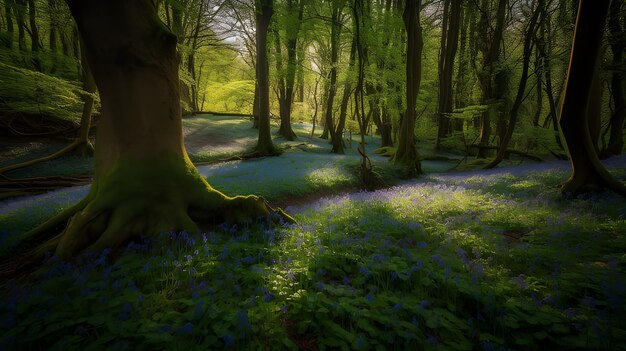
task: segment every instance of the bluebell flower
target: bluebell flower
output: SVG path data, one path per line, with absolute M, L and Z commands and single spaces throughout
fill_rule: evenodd
M 363 297 L 367 300 L 366 301 L 370 302 L 370 303 L 374 301 L 375 298 L 374 297 L 372 294 L 368 294 Z
M 193 330 L 193 324 L 190 322 L 188 322 L 177 330 L 177 334 L 185 334 L 189 335 L 192 334 Z
M 402 307 L 403 306 L 399 303 L 398 303 L 394 305 L 393 308 L 394 311 L 399 311 Z
M 241 309 L 236 312 L 237 327 L 241 333 L 245 333 L 250 330 L 251 330 L 251 326 L 249 318 L 247 314 L 244 310 Z
M 200 297 L 201 294 L 199 293 L 201 292 L 195 291 L 192 294 L 192 299 L 194 299 L 194 300 Z
M 286 313 L 287 311 L 287 307 L 284 303 L 281 307 L 281 311 L 282 313 Z
M 360 273 L 366 278 L 368 278 L 370 274 L 369 275 L 369 271 L 367 267 L 363 266 L 361 266 L 360 269 Z
M 234 347 L 234 342 L 233 338 L 229 335 L 225 335 L 223 338 L 225 345 L 227 348 L 231 348 Z
M 345 285 L 350 285 L 350 280 L 348 276 L 344 276 L 342 280 L 342 283 Z
M 437 340 L 433 335 L 429 334 L 427 334 L 427 341 L 432 345 L 433 345 L 437 344 Z
M 365 342 L 362 336 L 359 335 L 356 342 L 357 348 L 358 349 L 363 349 L 365 346 Z
M 429 305 L 429 302 L 426 300 L 421 300 L 420 302 L 420 306 L 422 309 L 426 309 Z

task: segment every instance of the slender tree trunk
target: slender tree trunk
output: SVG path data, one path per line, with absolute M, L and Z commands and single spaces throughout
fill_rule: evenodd
M 407 35 L 406 68 L 406 111 L 402 120 L 400 128 L 398 146 L 394 159 L 395 163 L 404 166 L 409 176 L 413 176 L 422 172 L 417 150 L 415 137 L 416 101 L 420 86 L 422 71 L 422 58 L 423 42 L 419 11 L 421 8 L 421 0 L 407 0 L 405 6 L 403 17 Z
M 15 12 L 14 10 L 17 25 L 18 29 L 18 46 L 21 51 L 26 51 L 25 30 L 25 14 L 27 5 L 26 0 L 14 0 L 15 8 L 14 6 Z
M 256 44 L 257 48 L 256 65 L 256 75 L 259 92 L 259 134 L 256 151 L 263 155 L 272 155 L 276 153 L 271 137 L 270 120 L 269 83 L 269 66 L 267 54 L 267 35 L 271 18 L 273 14 L 273 0 L 256 0 L 256 20 L 257 24 L 256 33 Z
M 28 0 L 28 6 L 29 20 L 31 40 L 31 50 L 34 54 L 34 52 L 38 52 L 40 48 L 38 27 L 36 21 L 36 8 L 34 0 Z
M 580 0 L 571 56 L 561 114 L 560 123 L 570 156 L 572 167 L 572 174 L 561 190 L 575 195 L 585 192 L 607 188 L 626 196 L 626 187 L 609 173 L 599 161 L 590 133 L 587 113 L 589 104 L 592 83 L 597 72 L 596 67 L 603 35 L 610 0 Z
M 341 139 L 341 135 L 336 135 L 333 117 L 333 108 L 337 87 L 337 66 L 339 59 L 339 42 L 341 30 L 341 23 L 339 23 L 343 6 L 343 1 L 332 2 L 330 46 L 331 48 L 331 64 L 328 93 L 326 103 L 326 108 L 324 112 L 324 118 L 325 122 L 324 131 L 328 130 L 328 133 L 331 139 L 331 143 L 334 145 L 338 142 L 337 139 Z
M 517 95 L 510 112 L 510 119 L 505 133 L 502 137 L 496 157 L 484 168 L 492 168 L 498 165 L 506 156 L 508 146 L 511 140 L 517 120 L 520 108 L 526 94 L 526 87 L 529 76 L 528 74 L 532 52 L 532 47 L 533 39 L 536 35 L 537 22 L 540 12 L 544 5 L 542 0 L 539 0 L 539 3 L 535 9 L 529 21 L 525 34 L 522 60 L 523 64 L 520 82 L 518 88 Z
M 301 0 L 294 2 L 294 0 L 287 0 L 288 11 L 295 11 L 297 7 L 298 18 L 296 24 L 288 29 L 286 34 L 287 36 L 286 46 L 287 50 L 287 65 L 284 80 L 284 96 L 281 100 L 281 122 L 279 130 L 279 134 L 289 140 L 295 140 L 297 136 L 294 132 L 291 126 L 291 114 L 294 97 L 295 80 L 297 67 L 297 52 L 298 36 L 303 16 L 305 0 Z
M 626 120 L 626 100 L 624 88 L 624 70 L 613 70 L 611 77 L 611 91 L 614 107 L 610 122 L 610 135 L 608 144 L 604 154 L 605 157 L 622 154 L 623 146 L 623 134 L 624 124 Z M 622 14 L 624 5 L 623 1 L 615 0 L 611 4 L 609 20 L 610 44 L 613 55 L 613 65 L 617 67 L 624 64 L 624 49 L 626 45 L 626 30 L 623 24 L 624 19 Z
M 6 47 L 10 49 L 11 49 L 13 45 L 12 46 L 14 35 L 14 28 L 12 14 L 13 10 L 14 2 L 13 0 L 5 0 L 4 2 L 5 14 L 7 29 L 7 33 L 8 39 L 6 43 Z
M 444 32 L 446 35 L 442 35 L 442 47 L 440 55 L 439 72 L 439 90 L 438 113 L 438 130 L 435 148 L 439 148 L 442 140 L 452 131 L 450 116 L 453 110 L 453 92 L 452 88 L 454 69 L 454 64 L 458 46 L 461 17 L 461 10 L 462 0 L 447 0 L 449 11 L 444 11 L 444 26 L 448 25 Z
M 496 18 L 496 23 L 490 43 L 487 43 L 489 25 L 489 13 L 485 11 L 482 12 L 479 25 L 481 29 L 482 40 L 480 49 L 483 53 L 482 70 L 479 75 L 483 97 L 483 105 L 493 104 L 493 100 L 499 92 L 495 86 L 499 83 L 494 81 L 497 75 L 496 68 L 500 58 L 501 48 L 501 44 L 503 36 L 505 19 L 508 0 L 499 0 Z M 500 108 L 496 107 L 491 107 L 488 111 L 484 113 L 481 119 L 481 128 L 479 140 L 479 146 L 488 146 L 491 134 L 491 114 L 496 113 L 499 117 Z M 477 158 L 485 158 L 487 155 L 487 148 L 479 148 Z M 486 1 L 484 1 L 482 8 L 485 9 Z
M 48 10 L 50 14 L 49 33 L 49 48 L 52 53 L 56 54 L 57 50 L 57 30 L 58 24 L 56 20 L 56 11 L 57 7 L 56 0 L 48 0 Z
M 331 152 L 339 154 L 344 154 L 344 144 L 343 135 L 347 114 L 348 103 L 352 94 L 352 85 L 350 81 L 350 75 L 354 69 L 356 50 L 356 37 L 353 36 L 350 55 L 349 61 L 348 74 L 343 90 L 343 96 L 340 105 L 340 114 L 335 133 L 339 137 L 332 140 L 332 148 Z

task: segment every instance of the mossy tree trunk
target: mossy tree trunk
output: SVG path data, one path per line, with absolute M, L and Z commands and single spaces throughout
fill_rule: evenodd
M 83 251 L 97 251 L 107 247 L 116 248 L 131 237 L 180 230 L 195 231 L 222 222 L 241 222 L 273 211 L 262 198 L 251 196 L 230 198 L 212 188 L 199 174 L 188 158 L 183 142 L 179 95 L 178 56 L 176 52 L 176 38 L 159 19 L 154 2 L 150 0 L 67 0 L 85 44 L 84 49 L 101 97 L 101 114 L 98 127 L 93 184 L 88 195 L 77 205 L 22 236 L 25 241 L 47 238 L 46 231 L 69 219 L 64 232 L 30 251 L 31 258 L 51 249 L 60 258 L 71 258 Z
M 393 159 L 395 163 L 404 166 L 409 177 L 421 173 L 421 166 L 417 151 L 415 138 L 416 102 L 421 82 L 422 68 L 422 58 L 423 42 L 419 11 L 421 7 L 421 0 L 407 0 L 404 11 L 403 18 L 407 34 L 406 65 L 406 110 L 401 122 L 399 134 L 398 147 Z
M 560 123 L 570 156 L 572 167 L 572 175 L 562 188 L 563 192 L 576 195 L 584 192 L 601 190 L 607 188 L 626 196 L 626 187 L 609 173 L 600 162 L 591 137 L 588 114 L 592 87 L 595 77 L 598 73 L 596 68 L 601 46 L 610 0 L 580 0 L 570 61 L 567 77 L 565 92 L 561 112 Z

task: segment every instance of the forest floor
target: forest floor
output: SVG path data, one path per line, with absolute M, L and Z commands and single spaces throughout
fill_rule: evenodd
M 108 251 L 87 257 L 79 264 L 49 259 L 47 269 L 26 283 L 9 282 L 0 293 L 0 349 L 193 349 L 268 349 L 507 350 L 537 349 L 570 350 L 621 350 L 626 343 L 626 236 L 626 201 L 610 192 L 575 199 L 561 195 L 558 186 L 569 177 L 569 162 L 557 161 L 501 167 L 493 170 L 444 173 L 453 163 L 425 163 L 428 175 L 374 192 L 349 191 L 341 195 L 328 195 L 359 187 L 350 168 L 359 158 L 350 148 L 345 156 L 329 155 L 325 141 L 300 136 L 298 149 L 291 148 L 279 157 L 221 163 L 198 167 L 211 184 L 229 194 L 259 193 L 277 202 L 301 198 L 286 209 L 299 223 L 292 226 L 268 226 L 261 223 L 239 228 L 221 227 L 198 236 L 171 233 L 129 244 L 120 258 L 110 263 Z M 12 237 L 75 202 L 87 193 L 88 186 L 61 189 L 34 197 L 0 201 L 0 254 L 10 251 Z M 605 160 L 605 164 L 618 179 L 626 181 L 626 156 Z M 195 153 L 198 159 L 227 158 L 232 149 L 201 157 L 201 152 L 215 152 L 213 147 Z M 384 172 L 388 160 L 375 157 L 375 161 Z M 226 138 L 243 147 L 249 142 Z M 374 139 L 368 147 L 376 148 Z

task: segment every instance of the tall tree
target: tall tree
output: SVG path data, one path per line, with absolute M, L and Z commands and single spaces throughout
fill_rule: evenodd
M 610 0 L 580 0 L 571 55 L 566 84 L 565 93 L 561 110 L 560 124 L 570 156 L 572 167 L 572 175 L 562 187 L 562 191 L 576 195 L 581 193 L 608 188 L 626 197 L 626 186 L 614 178 L 599 161 L 589 130 L 589 118 L 600 118 L 596 115 L 591 116 L 587 113 L 590 101 L 591 87 L 597 71 L 596 66 L 599 56 Z
M 500 61 L 501 51 L 501 45 L 503 37 L 505 20 L 508 0 L 498 0 L 496 16 L 496 24 L 491 32 L 491 25 L 490 12 L 486 10 L 491 0 L 482 0 L 481 13 L 479 24 L 480 31 L 475 35 L 479 36 L 477 41 L 478 45 L 478 50 L 482 52 L 482 66 L 478 73 L 482 95 L 482 105 L 492 105 L 481 117 L 481 129 L 480 129 L 478 158 L 485 158 L 487 155 L 487 149 L 483 146 L 488 146 L 491 133 L 491 116 L 494 112 L 499 116 L 500 109 L 499 105 L 500 101 L 493 102 L 503 95 L 503 86 L 498 86 L 501 81 L 498 76 L 499 72 L 498 62 Z
M 327 83 L 326 106 L 324 112 L 324 131 L 330 135 L 332 146 L 342 142 L 342 135 L 337 134 L 333 117 L 333 113 L 334 101 L 337 89 L 337 81 L 338 71 L 337 66 L 339 61 L 340 43 L 340 38 L 342 26 L 343 10 L 345 4 L 345 0 L 330 1 L 331 13 L 330 24 L 331 28 L 330 39 L 330 62 L 331 66 Z M 339 151 L 333 147 L 334 153 Z
M 450 119 L 450 115 L 453 111 L 453 84 L 454 64 L 458 46 L 458 42 L 461 24 L 462 0 L 446 0 L 444 4 L 444 12 L 442 24 L 442 32 L 439 63 L 439 89 L 438 112 L 438 129 L 435 148 L 439 148 L 442 140 L 450 133 L 452 124 Z
M 393 159 L 395 163 L 404 166 L 408 176 L 412 176 L 421 173 L 421 166 L 417 151 L 415 138 L 416 102 L 420 86 L 422 73 L 422 52 L 424 43 L 423 40 L 420 19 L 421 0 L 406 0 L 403 16 L 407 37 L 406 62 L 406 110 L 401 122 L 399 134 L 398 147 Z
M 626 119 L 626 100 L 624 86 L 624 50 L 626 46 L 626 30 L 624 26 L 624 2 L 619 0 L 613 0 L 611 4 L 608 24 L 610 36 L 610 45 L 613 56 L 612 63 L 614 67 L 611 76 L 611 93 L 614 106 L 612 115 L 610 121 L 610 135 L 608 144 L 604 153 L 605 157 L 622 154 L 623 142 L 623 130 Z
M 270 122 L 269 82 L 269 65 L 267 53 L 267 36 L 271 19 L 273 14 L 273 0 L 256 0 L 256 44 L 257 48 L 256 61 L 256 79 L 258 87 L 259 113 L 259 131 L 256 152 L 263 155 L 273 155 L 277 152 L 273 145 L 271 137 Z
M 498 165 L 504 158 L 507 152 L 507 148 L 511 140 L 517 121 L 520 109 L 526 95 L 526 88 L 529 77 L 529 70 L 533 47 L 533 40 L 536 35 L 538 18 L 542 8 L 545 4 L 545 0 L 539 0 L 538 5 L 531 12 L 531 17 L 524 33 L 524 39 L 521 76 L 515 100 L 509 114 L 509 120 L 506 132 L 502 139 L 496 157 L 484 168 L 492 168 Z
M 273 212 L 262 198 L 251 196 L 231 198 L 213 189 L 197 171 L 189 159 L 183 143 L 179 94 L 178 57 L 176 51 L 176 38 L 159 19 L 153 0 L 67 0 L 85 43 L 85 52 L 101 97 L 101 113 L 98 127 L 93 184 L 88 195 L 82 201 L 21 237 L 26 242 L 48 240 L 27 254 L 38 262 L 45 251 L 53 250 L 58 257 L 69 258 L 83 251 L 98 251 L 108 247 L 115 248 L 131 237 L 185 229 L 192 232 L 225 221 L 240 222 Z M 61 235 L 54 234 L 54 229 L 69 219 L 67 226 Z
M 277 57 L 276 63 L 281 74 L 278 81 L 280 122 L 279 133 L 288 140 L 295 140 L 296 136 L 291 126 L 291 119 L 292 105 L 294 100 L 295 80 L 297 68 L 297 52 L 298 38 L 303 19 L 305 0 L 287 0 L 286 9 L 286 13 L 284 17 L 286 30 L 285 31 L 286 41 L 287 61 L 285 66 L 282 62 L 282 47 L 280 41 L 280 34 L 277 29 L 275 34 Z
M 14 0 L 5 0 L 4 3 L 5 12 L 4 12 L 7 28 L 7 34 L 8 38 L 6 42 L 6 47 L 10 49 L 12 46 L 14 34 L 14 28 L 12 14 L 14 10 L 13 9 Z

